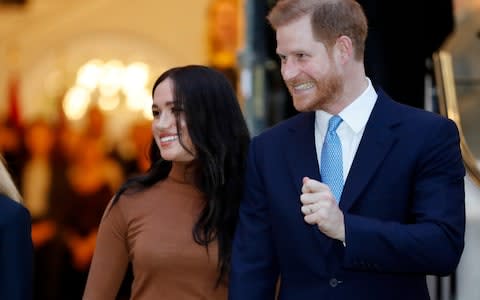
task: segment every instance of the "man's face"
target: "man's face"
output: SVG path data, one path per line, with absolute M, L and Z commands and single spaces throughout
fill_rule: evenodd
M 286 25 L 278 27 L 276 31 L 277 45 L 277 52 L 282 62 L 281 69 L 282 76 L 292 96 L 294 107 L 299 111 L 311 111 L 323 108 L 336 101 L 343 88 L 342 78 L 338 70 L 338 65 L 334 60 L 332 52 L 336 50 L 333 47 L 330 53 L 323 43 L 314 39 L 310 21 L 310 16 L 307 15 Z

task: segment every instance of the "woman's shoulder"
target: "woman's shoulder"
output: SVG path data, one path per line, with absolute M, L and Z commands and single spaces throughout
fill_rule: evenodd
M 137 207 L 142 206 L 153 198 L 157 197 L 159 191 L 162 191 L 163 187 L 163 181 L 159 181 L 151 186 L 145 187 L 130 187 L 124 190 L 120 194 L 117 190 L 117 194 L 113 197 L 109 206 L 117 206 L 121 207 L 121 210 L 129 211 Z
M 162 186 L 165 180 L 161 180 L 150 186 L 148 186 L 132 185 L 122 191 L 118 197 L 117 202 L 127 202 L 136 201 L 147 198 L 153 193 L 159 189 L 162 189 Z M 118 195 L 118 190 L 117 193 Z
M 103 218 L 104 220 L 108 219 L 118 224 L 128 224 L 133 220 L 137 220 L 141 216 L 148 214 L 152 207 L 152 203 L 156 203 L 154 199 L 158 197 L 158 190 L 160 183 L 156 183 L 152 186 L 143 188 L 134 188 L 130 187 L 118 194 L 119 192 L 113 197 L 111 199 L 105 210 Z
M 159 204 L 164 201 L 157 201 L 160 199 L 169 199 L 173 197 L 188 197 L 186 198 L 196 197 L 201 194 L 201 193 L 196 186 L 168 177 L 161 180 L 148 187 L 130 187 L 123 191 L 122 191 L 120 195 L 114 197 L 114 206 L 118 204 L 122 209 L 127 211 L 134 210 L 139 207 L 150 207 L 154 203 Z

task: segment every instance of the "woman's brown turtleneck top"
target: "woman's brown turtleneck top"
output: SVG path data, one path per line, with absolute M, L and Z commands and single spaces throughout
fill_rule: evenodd
M 204 195 L 185 178 L 185 167 L 175 165 L 166 179 L 143 191 L 134 193 L 125 192 L 115 204 L 110 204 L 103 217 L 98 233 L 95 251 L 83 299 L 88 300 L 107 300 L 115 298 L 129 262 L 132 263 L 134 279 L 131 289 L 131 299 L 146 300 L 170 299 L 174 300 L 203 299 L 214 300 L 227 298 L 227 289 L 224 285 L 214 288 L 218 275 L 217 266 L 217 244 L 212 242 L 207 253 L 206 247 L 198 245 L 193 239 L 192 230 L 195 222 L 204 204 Z

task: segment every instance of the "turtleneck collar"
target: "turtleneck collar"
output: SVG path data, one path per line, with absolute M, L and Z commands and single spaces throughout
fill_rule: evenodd
M 168 178 L 178 183 L 184 184 L 188 184 L 193 185 L 194 183 L 194 171 L 195 167 L 190 163 L 178 162 L 172 162 L 172 168 L 169 173 Z

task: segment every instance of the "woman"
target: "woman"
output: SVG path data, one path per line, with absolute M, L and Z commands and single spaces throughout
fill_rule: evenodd
M 115 298 L 128 264 L 132 266 L 134 277 L 131 289 L 131 299 L 227 299 L 226 283 L 230 266 L 231 247 L 242 191 L 245 159 L 250 138 L 247 127 L 233 89 L 224 75 L 208 67 L 191 65 L 168 70 L 157 79 L 153 87 L 152 126 L 154 141 L 151 146 L 151 167 L 145 175 L 131 179 L 120 188 L 104 214 L 97 237 L 97 243 L 84 295 L 85 300 L 101 299 L 106 300 Z
M 19 300 L 30 300 L 32 297 L 32 269 L 33 247 L 31 237 L 31 220 L 29 212 L 21 203 L 22 199 L 10 175 L 5 166 L 3 158 L 0 154 L 0 299 Z

